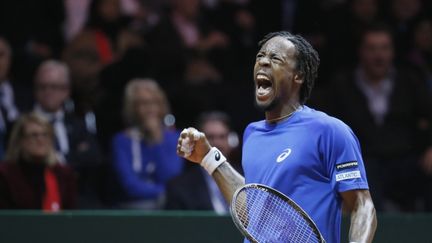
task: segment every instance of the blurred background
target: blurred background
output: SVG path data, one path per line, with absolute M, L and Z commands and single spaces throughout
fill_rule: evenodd
M 152 0 L 1 0 L 0 6 L 0 159 L 0 209 L 41 209 L 48 212 L 70 209 L 210 210 L 222 215 L 227 213 L 227 206 L 213 181 L 197 166 L 192 166 L 174 153 L 179 131 L 188 126 L 196 126 L 206 133 L 213 145 L 220 148 L 240 172 L 242 131 L 248 123 L 264 118 L 253 106 L 253 67 L 259 40 L 272 31 L 286 30 L 304 36 L 320 54 L 321 62 L 318 79 L 307 105 L 340 118 L 352 128 L 360 140 L 373 199 L 379 212 L 426 212 L 432 210 L 432 2 L 419 0 Z

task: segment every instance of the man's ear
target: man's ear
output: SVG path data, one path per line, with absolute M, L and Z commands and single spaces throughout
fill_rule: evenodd
M 304 75 L 302 73 L 298 72 L 299 73 L 294 74 L 294 82 L 298 84 L 303 84 L 304 80 Z

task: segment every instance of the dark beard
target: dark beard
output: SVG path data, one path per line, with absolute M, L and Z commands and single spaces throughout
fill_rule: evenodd
M 266 106 L 260 105 L 258 103 L 256 97 L 254 97 L 254 105 L 259 111 L 264 112 L 270 111 L 274 109 L 280 102 L 280 101 L 276 96 L 269 105 L 264 105 Z

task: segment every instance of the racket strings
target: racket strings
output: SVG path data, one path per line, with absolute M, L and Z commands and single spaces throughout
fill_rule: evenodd
M 284 200 L 277 196 L 261 189 L 257 188 L 246 188 L 239 193 L 235 206 L 238 218 L 249 233 L 252 236 L 259 242 L 321 242 L 314 230 L 309 223 L 300 212 L 296 211 L 296 209 Z

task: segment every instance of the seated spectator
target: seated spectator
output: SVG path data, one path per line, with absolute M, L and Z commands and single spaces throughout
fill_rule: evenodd
M 339 73 L 336 78 L 330 94 L 332 101 L 333 114 L 347 123 L 359 138 L 375 205 L 378 210 L 412 211 L 420 209 L 417 202 L 422 202 L 425 191 L 421 185 L 424 185 L 424 170 L 419 166 L 422 156 L 426 154 L 425 164 L 432 165 L 431 106 L 430 99 L 428 95 L 425 80 L 410 69 L 394 65 L 394 50 L 392 34 L 386 27 L 377 25 L 366 29 L 361 36 L 359 50 L 359 60 L 357 65 L 354 69 Z
M 47 120 L 34 113 L 22 115 L 16 123 L 12 131 L 6 158 L 7 162 L 0 164 L 0 209 L 42 209 L 45 211 L 58 211 L 64 209 L 70 209 L 75 207 L 76 195 L 76 182 L 74 173 L 67 166 L 60 163 L 56 156 L 54 145 L 54 136 L 53 129 Z
M 96 130 L 95 116 L 93 112 L 100 96 L 99 83 L 99 74 L 105 64 L 103 59 L 105 50 L 111 48 L 109 45 L 101 44 L 93 32 L 89 30 L 84 30 L 76 35 L 66 47 L 64 50 L 62 58 L 68 66 L 70 70 L 71 89 L 72 93 L 71 96 L 74 102 L 74 106 L 75 114 L 81 117 L 85 118 L 87 127 L 92 130 Z
M 17 119 L 19 113 L 15 105 L 14 95 L 14 91 L 8 79 L 8 74 L 11 62 L 11 48 L 8 42 L 0 36 L 0 159 L 4 159 L 4 153 L 7 139 L 7 135 L 11 127 L 11 123 Z
M 219 214 L 224 214 L 228 213 L 229 208 L 219 189 L 216 184 L 204 169 L 198 166 L 193 166 L 179 176 L 170 181 L 167 186 L 167 201 L 166 208 L 177 210 L 213 210 Z M 230 119 L 225 113 L 219 112 L 208 112 L 201 115 L 198 121 L 197 127 L 201 131 L 205 133 L 211 145 L 219 148 L 223 154 L 227 156 L 230 161 L 242 161 L 233 159 L 235 144 L 230 144 L 229 138 L 232 133 L 230 126 Z M 234 164 L 233 166 L 241 170 L 239 164 Z
M 68 67 L 63 62 L 49 60 L 42 63 L 38 69 L 34 80 L 35 84 L 35 100 L 34 111 L 50 121 L 53 126 L 54 132 L 54 141 L 55 147 L 60 157 L 60 162 L 66 163 L 76 170 L 79 174 L 79 188 L 80 196 L 79 207 L 88 207 L 85 205 L 93 204 L 96 199 L 96 192 L 91 189 L 95 186 L 97 176 L 97 169 L 101 161 L 101 156 L 95 135 L 88 131 L 83 121 L 79 119 L 72 113 L 65 109 L 65 104 L 69 99 L 70 88 L 69 73 Z
M 125 208 L 156 209 L 160 209 L 164 206 L 165 190 L 165 185 L 167 181 L 181 172 L 183 167 L 183 160 L 176 155 L 176 151 L 177 141 L 179 134 L 176 130 L 170 128 L 168 123 L 166 126 L 163 122 L 173 122 L 166 119 L 169 112 L 169 106 L 164 93 L 159 87 L 155 81 L 147 79 L 136 79 L 130 81 L 127 86 L 125 92 L 124 113 L 129 126 L 126 130 L 115 135 L 112 141 L 113 164 L 113 171 L 119 184 L 121 191 L 118 200 L 118 207 Z

